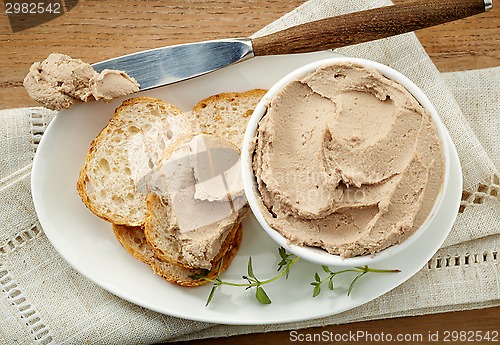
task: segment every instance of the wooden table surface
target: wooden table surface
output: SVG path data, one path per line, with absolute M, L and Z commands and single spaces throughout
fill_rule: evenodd
M 0 4 L 0 109 L 37 105 L 22 88 L 22 81 L 32 62 L 42 60 L 52 52 L 61 52 L 91 63 L 133 52 L 156 47 L 202 40 L 232 37 L 246 37 L 304 2 L 304 0 L 171 0 L 167 1 L 153 0 L 87 0 L 73 1 L 62 1 L 66 9 L 76 4 L 73 8 L 55 19 L 24 30 L 13 32 L 3 3 Z M 417 36 L 439 70 L 443 72 L 500 66 L 500 8 L 495 8 L 488 13 L 417 32 Z M 477 331 L 499 330 L 500 320 L 500 307 L 481 310 L 459 312 L 368 322 L 304 331 L 317 333 L 325 330 L 338 333 L 353 330 L 364 330 L 368 332 L 424 333 L 449 330 L 452 325 L 455 330 Z M 270 334 L 249 335 L 226 339 L 194 341 L 190 344 L 231 344 L 237 341 L 242 344 L 268 344 L 285 343 L 289 341 L 289 331 Z M 396 0 L 400 3 L 408 0 Z

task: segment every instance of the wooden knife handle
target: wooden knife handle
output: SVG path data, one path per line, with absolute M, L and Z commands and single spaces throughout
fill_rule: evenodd
M 255 56 L 286 54 L 310 52 L 336 48 L 392 36 L 456 20 L 484 12 L 492 6 L 490 0 L 417 0 L 413 2 L 372 9 L 324 19 L 303 24 L 264 36 L 252 39 L 252 43 Z

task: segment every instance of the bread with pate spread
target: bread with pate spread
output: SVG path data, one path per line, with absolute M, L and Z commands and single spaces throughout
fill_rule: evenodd
M 238 225 L 230 242 L 224 252 L 219 255 L 219 259 L 214 262 L 210 270 L 184 268 L 178 265 L 163 261 L 155 256 L 152 247 L 146 240 L 143 227 L 132 227 L 113 224 L 113 231 L 118 240 L 127 251 L 129 253 L 137 259 L 150 266 L 154 273 L 174 284 L 186 287 L 194 287 L 206 284 L 208 281 L 203 278 L 211 279 L 215 278 L 219 273 L 225 271 L 238 251 L 242 236 L 242 228 L 241 224 Z
M 237 227 L 249 209 L 244 195 L 239 165 L 240 150 L 227 141 L 205 133 L 198 133 L 181 137 L 167 149 L 164 159 L 160 162 L 157 176 L 152 179 L 151 189 L 159 188 L 147 197 L 147 215 L 144 227 L 146 239 L 152 246 L 156 256 L 164 261 L 190 268 L 202 268 L 209 269 L 229 245 Z
M 239 93 L 230 92 L 211 96 L 198 103 L 188 117 L 173 105 L 154 98 L 140 97 L 127 100 L 117 110 L 109 123 L 92 142 L 77 184 L 78 193 L 87 207 L 98 216 L 112 223 L 115 236 L 128 253 L 151 267 L 154 273 L 177 285 L 192 287 L 205 284 L 207 280 L 202 278 L 213 278 L 229 266 L 239 247 L 242 236 L 242 220 L 249 210 L 243 191 L 237 163 L 225 171 L 213 172 L 209 177 L 205 176 L 207 169 L 195 168 L 187 162 L 198 162 L 209 157 L 200 147 L 212 153 L 211 159 L 216 158 L 213 153 L 220 149 L 230 156 L 222 165 L 229 161 L 239 159 L 239 152 L 247 122 L 255 107 L 266 91 L 257 89 Z M 178 181 L 173 176 L 185 176 L 180 179 L 183 189 L 157 178 L 166 172 L 161 166 L 170 166 L 174 174 L 167 181 Z M 186 215 L 181 197 L 187 190 L 196 216 Z M 190 158 L 177 156 L 172 166 L 168 161 L 180 147 L 186 148 L 187 143 Z

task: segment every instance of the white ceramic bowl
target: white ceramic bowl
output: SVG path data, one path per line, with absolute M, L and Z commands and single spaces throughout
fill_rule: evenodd
M 430 223 L 441 208 L 443 192 L 446 188 L 450 174 L 450 161 L 446 129 L 442 123 L 434 107 L 422 90 L 409 79 L 397 71 L 385 65 L 369 60 L 354 58 L 340 57 L 313 62 L 297 69 L 284 77 L 269 90 L 256 107 L 249 121 L 244 138 L 241 158 L 243 182 L 245 193 L 252 211 L 259 223 L 272 239 L 289 252 L 305 260 L 326 266 L 357 266 L 372 265 L 404 250 L 408 247 L 422 234 L 428 229 Z M 292 81 L 300 78 L 318 69 L 339 62 L 350 62 L 377 69 L 384 76 L 397 82 L 407 89 L 424 108 L 430 112 L 436 128 L 437 134 L 440 140 L 444 159 L 445 168 L 443 185 L 432 210 L 421 227 L 401 243 L 391 246 L 386 249 L 374 254 L 349 258 L 343 258 L 337 255 L 332 255 L 319 248 L 292 245 L 278 232 L 268 225 L 259 206 L 260 193 L 257 187 L 256 179 L 252 167 L 252 144 L 259 122 L 264 115 L 270 102 L 283 87 Z

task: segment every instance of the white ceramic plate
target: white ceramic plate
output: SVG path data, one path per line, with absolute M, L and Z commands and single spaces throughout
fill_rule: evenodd
M 32 178 L 32 192 L 36 210 L 45 233 L 55 248 L 68 263 L 90 280 L 117 296 L 148 309 L 187 319 L 226 324 L 268 324 L 303 320 L 332 315 L 355 307 L 370 301 L 398 286 L 422 268 L 444 241 L 453 223 L 458 209 L 461 191 L 461 172 L 457 154 L 448 135 L 451 161 L 451 174 L 448 187 L 444 192 L 443 207 L 431 222 L 432 231 L 428 231 L 403 252 L 377 263 L 374 267 L 391 269 L 398 268 L 402 272 L 394 274 L 368 274 L 358 281 L 350 297 L 345 296 L 352 275 L 337 276 L 335 291 L 325 289 L 317 298 L 312 298 L 312 283 L 315 271 L 324 275 L 320 266 L 300 261 L 291 270 L 288 280 L 283 278 L 264 287 L 273 302 L 269 305 L 263 305 L 254 300 L 254 290 L 225 286 L 218 290 L 209 306 L 204 306 L 211 287 L 184 288 L 173 285 L 153 274 L 149 267 L 130 256 L 114 237 L 110 224 L 94 216 L 82 203 L 75 188 L 79 173 L 91 141 L 105 125 L 122 100 L 116 100 L 109 104 L 98 102 L 77 105 L 69 110 L 60 112 L 50 125 L 43 137 L 34 160 Z M 256 58 L 195 79 L 142 93 L 142 94 L 167 100 L 187 112 L 200 100 L 213 94 L 228 91 L 243 91 L 254 88 L 269 88 L 283 76 L 299 66 L 317 60 L 335 56 L 331 51 L 304 55 Z M 252 257 L 255 275 L 264 279 L 275 275 L 279 259 L 275 242 L 268 237 L 252 215 L 244 221 L 244 234 L 241 247 L 231 266 L 223 275 L 222 279 L 239 281 L 246 272 L 248 257 Z

